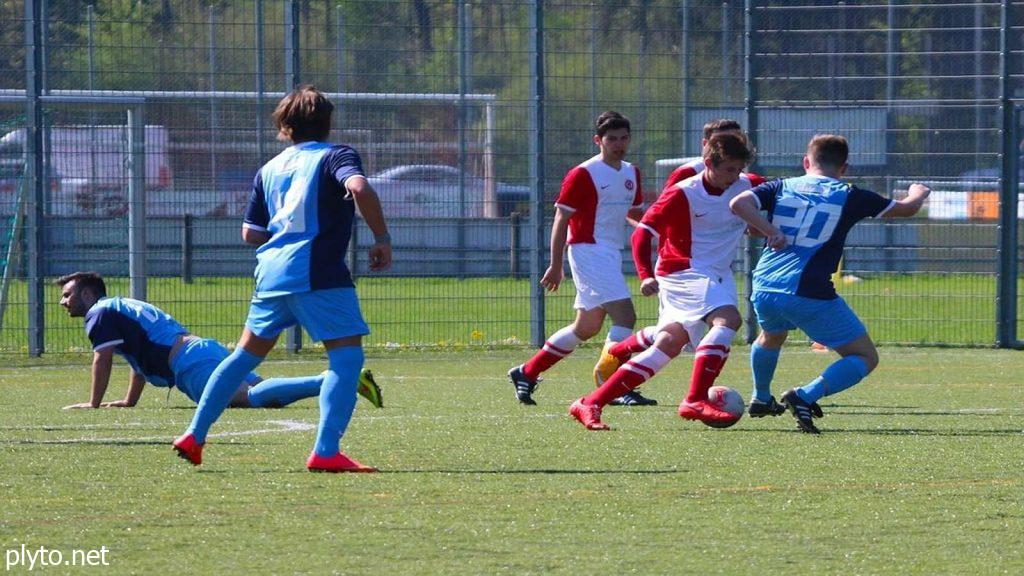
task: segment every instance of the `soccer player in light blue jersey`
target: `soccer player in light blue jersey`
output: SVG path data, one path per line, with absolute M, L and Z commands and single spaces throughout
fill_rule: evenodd
M 391 243 L 378 197 L 365 178 L 359 154 L 349 146 L 327 144 L 333 106 L 323 94 L 309 85 L 296 88 L 279 102 L 272 116 L 280 138 L 292 144 L 262 167 L 256 175 L 242 227 L 242 237 L 247 243 L 258 245 L 254 295 L 237 349 L 212 373 L 187 432 L 172 443 L 179 456 L 199 466 L 209 428 L 222 413 L 239 384 L 269 353 L 283 329 L 300 324 L 314 340 L 323 342 L 330 362 L 319 393 L 320 419 L 315 446 L 307 462 L 308 470 L 335 472 L 375 472 L 374 468 L 360 464 L 340 451 L 340 442 L 354 410 L 359 374 L 364 361 L 361 337 L 370 331 L 363 319 L 352 278 L 344 262 L 357 208 L 375 237 L 369 252 L 370 270 L 386 270 L 391 264 Z
M 170 315 L 156 306 L 136 299 L 107 296 L 105 281 L 96 272 L 74 272 L 54 281 L 61 289 L 61 304 L 71 317 L 84 317 L 87 335 L 94 350 L 93 358 L 90 401 L 69 405 L 64 409 L 134 407 L 137 403 L 147 382 L 158 387 L 177 388 L 192 400 L 198 402 L 211 373 L 229 353 L 218 341 L 193 335 Z M 248 373 L 230 399 L 230 407 L 277 408 L 318 394 L 323 379 L 320 375 L 313 377 L 263 379 L 253 373 Z M 127 393 L 122 400 L 103 401 L 109 382 L 114 354 L 122 356 L 130 366 L 130 380 Z M 363 372 L 360 382 L 360 392 L 377 406 L 382 402 L 379 388 L 368 371 Z
M 839 263 L 847 234 L 858 221 L 870 217 L 910 217 L 917 213 L 931 190 L 922 184 L 912 184 L 905 199 L 892 200 L 842 181 L 848 167 L 849 148 L 845 138 L 835 135 L 817 135 L 810 141 L 803 163 L 806 175 L 765 183 L 739 195 L 730 202 L 731 209 L 751 226 L 766 236 L 766 247 L 753 273 L 752 301 L 761 330 L 751 352 L 754 392 L 750 412 L 773 413 L 765 407 L 776 404 L 770 389 L 782 346 L 791 330 L 799 327 L 813 340 L 837 352 L 841 357 L 807 385 L 787 391 L 780 399 L 793 415 L 801 432 L 820 433 L 812 419 L 821 414 L 816 404 L 820 398 L 838 393 L 851 387 L 868 375 L 879 364 L 877 351 L 864 325 L 835 290 L 831 278 Z

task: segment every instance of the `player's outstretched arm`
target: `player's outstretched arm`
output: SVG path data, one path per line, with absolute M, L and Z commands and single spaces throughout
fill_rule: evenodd
M 100 408 L 102 400 L 109 383 L 109 379 L 112 367 L 112 362 L 114 351 L 114 346 L 110 346 L 94 352 L 92 367 L 91 402 L 80 403 L 66 406 L 63 409 Z
M 345 187 L 352 195 L 360 214 L 373 234 L 375 241 L 369 252 L 370 269 L 374 271 L 382 271 L 387 269 L 391 266 L 392 256 L 391 240 L 379 199 L 374 189 L 363 176 L 352 176 L 345 180 Z
M 568 225 L 572 212 L 560 207 L 556 207 L 556 212 L 552 227 L 550 242 L 550 263 L 540 282 L 543 287 L 549 291 L 557 291 L 564 276 L 564 254 L 567 237 Z
M 751 227 L 765 236 L 767 245 L 772 249 L 781 250 L 787 246 L 788 241 L 783 233 L 760 213 L 757 197 L 750 191 L 744 191 L 730 201 L 730 209 Z
M 920 183 L 914 183 L 909 187 L 907 196 L 900 200 L 896 200 L 894 205 L 882 216 L 886 218 L 893 217 L 907 217 L 914 216 L 921 208 L 931 192 L 930 188 Z
M 129 408 L 135 406 L 140 398 L 146 382 L 144 376 L 131 369 L 131 372 L 128 390 L 124 399 L 102 403 L 101 407 L 118 407 Z

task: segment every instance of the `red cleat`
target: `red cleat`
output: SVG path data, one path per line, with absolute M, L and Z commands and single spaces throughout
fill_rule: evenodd
M 186 460 L 195 466 L 199 466 L 202 461 L 202 452 L 204 444 L 197 442 L 192 434 L 188 433 L 176 439 L 173 443 L 173 447 L 179 457 Z
M 362 473 L 368 473 L 379 472 L 376 468 L 364 465 L 352 459 L 340 452 L 330 457 L 324 457 L 312 452 L 307 461 L 307 470 L 314 472 L 324 472 L 339 473 L 343 472 Z
M 680 405 L 678 412 L 681 417 L 688 420 L 698 420 L 710 425 L 730 425 L 736 422 L 738 418 L 728 412 L 719 409 L 715 407 L 707 401 L 699 401 L 691 403 L 684 400 Z
M 582 424 L 589 430 L 610 430 L 609 426 L 601 421 L 602 406 L 584 404 L 582 398 L 574 402 L 569 409 L 569 414 Z

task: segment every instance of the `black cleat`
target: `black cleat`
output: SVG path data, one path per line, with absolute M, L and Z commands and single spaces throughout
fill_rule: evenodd
M 748 408 L 748 413 L 751 418 L 759 418 L 767 416 L 777 416 L 783 414 L 786 410 L 786 406 L 776 401 L 774 397 L 770 396 L 767 402 L 758 401 L 757 399 L 752 400 Z
M 637 391 L 633 390 L 617 398 L 610 402 L 611 405 L 626 406 L 654 406 L 658 404 L 657 400 L 643 396 Z
M 795 388 L 789 390 L 781 396 L 782 403 L 785 403 L 797 422 L 798 428 L 805 433 L 816 434 L 820 434 L 820 432 L 814 424 L 811 405 L 800 398 Z
M 820 418 L 824 417 L 823 410 L 817 402 L 814 402 L 809 405 L 811 412 L 813 418 Z M 782 406 L 782 411 L 785 411 L 786 405 L 784 400 L 778 404 Z M 753 411 L 749 414 L 753 417 L 759 417 L 765 415 L 763 414 L 755 415 Z M 772 398 L 773 403 L 775 398 Z M 776 413 L 771 415 L 777 415 Z
M 532 394 L 535 390 L 540 380 L 539 378 L 535 380 L 528 377 L 522 370 L 523 366 L 519 365 L 511 369 L 508 373 L 511 382 L 515 389 L 515 395 L 518 401 L 525 405 L 536 405 L 536 403 L 532 398 Z

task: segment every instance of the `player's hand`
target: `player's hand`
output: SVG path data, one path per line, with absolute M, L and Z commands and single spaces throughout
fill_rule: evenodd
M 124 400 L 118 400 L 114 401 L 105 402 L 101 403 L 101 407 L 108 408 L 130 408 L 135 405 L 130 403 Z
M 557 291 L 564 277 L 563 269 L 554 267 L 548 267 L 540 282 L 541 285 L 546 289 L 551 292 Z
M 374 244 L 369 250 L 369 266 L 371 271 L 382 271 L 390 268 L 392 261 L 392 248 L 390 243 Z
M 84 409 L 91 409 L 95 407 L 89 402 L 82 402 L 84 403 L 79 403 L 66 406 L 62 408 L 63 410 Z
M 781 250 L 787 247 L 788 241 L 786 237 L 781 230 L 776 229 L 766 236 L 767 240 L 766 241 L 767 246 L 774 250 Z
M 647 296 L 651 296 L 659 292 L 659 286 L 657 280 L 654 278 L 647 278 L 642 281 L 640 289 L 642 295 Z
M 908 191 L 908 197 L 916 198 L 918 197 L 925 198 L 930 194 L 931 190 L 930 188 L 920 183 L 914 183 L 909 186 Z

